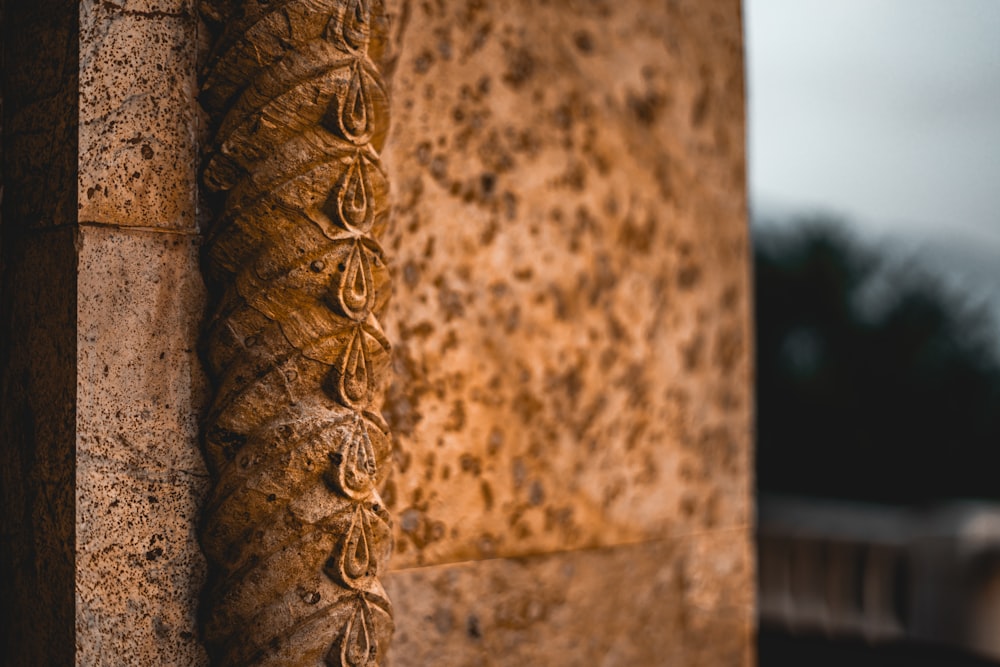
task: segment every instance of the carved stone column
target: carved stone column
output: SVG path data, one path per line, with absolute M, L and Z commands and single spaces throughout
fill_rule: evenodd
M 201 98 L 212 119 L 215 134 L 207 150 L 206 187 L 219 193 L 218 211 L 204 248 L 207 280 L 216 299 L 203 339 L 216 392 L 206 433 L 206 450 L 215 485 L 205 509 L 202 543 L 213 569 L 205 636 L 216 665 L 375 665 L 385 650 L 393 629 L 391 605 L 379 581 L 392 548 L 391 523 L 378 491 L 386 478 L 391 447 L 380 406 L 390 347 L 380 322 L 389 298 L 389 273 L 379 240 L 388 219 L 388 187 L 380 156 L 388 125 L 388 101 L 383 73 L 387 26 L 385 10 L 379 0 L 252 1 L 208 4 L 202 12 L 220 28 Z
M 745 204 L 741 29 L 739 0 L 509 0 L 209 0 L 0 0 L 5 29 L 0 357 L 0 664 L 206 667 L 210 664 L 431 665 L 752 664 L 753 600 L 749 269 Z

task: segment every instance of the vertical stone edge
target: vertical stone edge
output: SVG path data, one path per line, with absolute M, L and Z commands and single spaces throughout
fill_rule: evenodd
M 207 485 L 207 474 L 196 442 L 205 384 L 194 344 L 205 298 L 198 268 L 198 236 L 83 226 L 79 229 L 76 468 L 76 589 L 77 665 L 172 665 L 194 667 L 207 661 L 198 639 L 196 617 L 198 597 L 206 567 L 196 540 L 196 524 Z
M 76 170 L 71 187 L 79 203 L 73 208 L 77 239 L 75 491 L 75 663 L 82 665 L 203 665 L 207 660 L 197 634 L 197 600 L 206 572 L 195 531 L 208 480 L 197 440 L 206 384 L 197 352 L 197 333 L 206 299 L 198 265 L 200 242 L 195 219 L 197 152 L 196 53 L 197 21 L 191 0 L 160 0 L 111 3 L 88 0 L 71 7 L 78 32 L 77 142 L 74 155 Z
M 747 574 L 750 598 L 749 633 L 744 651 L 743 664 L 747 667 L 757 667 L 758 601 L 758 572 L 759 562 L 756 538 L 757 532 L 756 432 L 757 397 L 755 392 L 756 362 L 756 344 L 754 286 L 755 282 L 753 252 L 753 243 L 750 227 L 750 210 L 747 153 L 747 106 L 746 99 L 747 83 L 744 0 L 731 0 L 733 13 L 737 16 L 737 29 L 734 39 L 740 65 L 738 76 L 739 86 L 738 98 L 743 102 L 739 115 L 739 139 L 738 144 L 741 148 L 742 159 L 734 179 L 741 182 L 739 209 L 745 230 L 744 261 L 744 278 L 747 289 L 745 298 L 741 301 L 746 356 L 745 369 L 742 379 L 746 386 L 746 450 L 744 454 L 747 461 L 745 487 L 747 515 L 744 545 L 747 561 Z

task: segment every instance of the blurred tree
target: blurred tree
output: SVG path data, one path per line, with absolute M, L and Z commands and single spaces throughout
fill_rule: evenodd
M 816 219 L 792 226 L 765 226 L 755 237 L 758 423 L 758 486 L 761 493 L 783 493 L 907 504 L 959 497 L 1000 498 L 1000 471 L 992 464 L 1000 447 L 1000 366 L 993 352 L 993 323 L 987 311 L 973 307 L 912 264 L 891 269 L 877 250 L 856 240 L 836 220 Z

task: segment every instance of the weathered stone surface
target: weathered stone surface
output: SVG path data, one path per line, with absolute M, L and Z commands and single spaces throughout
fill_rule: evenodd
M 589 550 L 577 550 L 516 559 L 496 559 L 395 571 L 386 580 L 397 609 L 397 634 L 387 664 L 396 667 L 432 665 L 561 665 L 682 665 L 687 667 L 749 664 L 754 615 L 750 581 L 753 575 L 746 531 L 730 530 L 694 534 L 667 540 Z
M 79 231 L 78 373 L 76 435 L 76 603 L 77 665 L 206 665 L 204 650 L 197 639 L 196 610 L 206 568 L 195 534 L 200 506 L 207 489 L 208 475 L 196 444 L 206 391 L 194 344 L 204 308 L 204 289 L 198 271 L 199 237 L 184 234 L 134 233 L 84 226 Z
M 390 664 L 738 664 L 748 662 L 753 580 L 749 554 L 750 439 L 749 352 L 739 7 L 734 0 L 553 3 L 391 2 L 392 126 L 382 155 L 392 194 L 376 176 L 372 199 L 395 218 L 382 239 L 396 287 L 387 307 L 389 269 L 375 266 L 370 277 L 397 376 L 383 411 L 396 436 L 372 443 L 382 464 L 390 447 L 398 469 L 385 488 L 398 547 L 386 588 L 396 598 L 398 631 Z M 195 349 L 203 303 L 195 238 L 196 130 L 195 81 L 196 21 L 191 0 L 7 3 L 7 75 L 5 126 L 3 436 L 3 498 L 14 520 L 3 522 L 4 613 L 3 658 L 30 665 L 77 664 L 206 665 L 195 624 L 196 604 L 206 567 L 193 538 L 207 483 L 196 439 L 203 389 Z M 339 584 L 311 568 L 321 588 L 284 587 L 290 605 L 337 598 Z M 272 284 L 247 271 L 241 297 Z M 319 491 L 349 486 L 332 468 Z M 342 314 L 352 307 L 343 292 L 329 301 Z M 332 276 L 340 259 L 308 271 Z M 344 389 L 342 368 L 332 375 L 334 394 Z M 264 451 L 274 433 L 260 430 L 256 444 Z M 257 624 L 231 636 L 258 637 Z
M 195 619 L 206 566 L 194 533 L 207 486 L 207 474 L 198 445 L 199 421 L 207 394 L 195 344 L 206 298 L 199 272 L 200 238 L 195 235 L 197 166 L 195 80 L 197 20 L 189 0 L 128 0 L 117 3 L 89 1 L 73 5 L 73 17 L 79 23 L 78 94 L 79 147 L 74 152 L 74 216 L 77 232 L 77 388 L 75 511 L 75 609 L 76 665 L 207 665 Z
M 388 20 L 381 0 L 292 0 L 282 3 L 205 2 L 202 13 L 218 29 L 200 97 L 214 130 L 206 149 L 203 183 L 219 202 L 206 241 L 206 276 L 214 301 L 204 332 L 207 365 L 215 391 L 205 430 L 205 452 L 214 481 L 199 536 L 214 575 L 207 588 L 203 636 L 215 665 L 370 667 L 381 663 L 393 631 L 392 608 L 380 581 L 392 550 L 391 520 L 380 495 L 391 464 L 391 445 L 380 410 L 391 346 L 383 331 L 390 276 L 381 242 L 388 215 L 387 176 L 380 157 L 388 124 L 385 48 Z
M 749 510 L 750 415 L 748 278 L 740 14 L 736 1 L 538 3 L 525 0 L 508 5 L 458 2 L 415 3 L 399 22 L 399 59 L 394 77 L 393 124 L 384 158 L 393 179 L 394 227 L 387 239 L 399 277 L 387 321 L 395 349 L 395 382 L 384 410 L 396 439 L 397 473 L 385 495 L 397 518 L 395 567 L 615 544 L 704 529 L 747 525 Z
M 194 228 L 198 155 L 195 140 L 197 110 L 195 69 L 197 20 L 189 0 L 127 0 L 119 4 L 94 0 L 80 2 L 80 62 L 79 175 L 78 182 L 79 220 L 129 226 Z

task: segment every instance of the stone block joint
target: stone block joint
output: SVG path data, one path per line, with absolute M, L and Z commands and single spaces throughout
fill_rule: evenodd
M 203 333 L 203 348 L 216 393 L 205 429 L 205 451 L 215 484 L 204 511 L 200 538 L 214 573 L 206 595 L 202 632 L 215 665 L 371 666 L 379 663 L 393 632 L 392 607 L 379 580 L 392 550 L 391 520 L 378 493 L 387 477 L 391 447 L 387 427 L 378 410 L 389 365 L 389 344 L 381 324 L 389 298 L 389 274 L 380 240 L 388 219 L 388 182 L 380 157 L 388 126 L 388 103 L 384 69 L 388 22 L 382 0 L 208 0 L 200 10 L 218 34 L 203 80 L 201 99 L 214 127 L 201 180 L 220 202 L 205 244 L 204 270 L 214 302 Z

